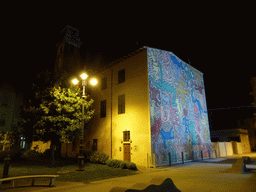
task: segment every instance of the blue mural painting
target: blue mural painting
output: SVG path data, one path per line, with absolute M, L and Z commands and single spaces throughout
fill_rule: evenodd
M 203 78 L 203 74 L 186 63 L 181 61 L 174 53 L 147 47 L 147 51 L 148 65 L 149 85 L 151 136 L 152 153 L 156 154 L 156 165 L 168 164 L 169 153 L 171 154 L 172 162 L 179 162 L 183 158 L 181 157 L 182 151 L 186 160 L 200 158 L 202 149 L 204 157 L 209 155 L 209 149 L 211 152 L 211 144 L 208 119 L 204 86 Z

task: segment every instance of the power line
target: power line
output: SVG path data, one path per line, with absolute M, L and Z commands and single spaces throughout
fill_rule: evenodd
M 256 106 L 252 106 L 254 105 L 250 106 L 243 106 L 235 107 L 223 108 L 209 109 L 207 110 L 210 111 L 218 110 L 222 110 L 225 109 L 223 110 L 230 109 L 236 109 L 250 107 L 251 108 L 252 107 L 256 107 Z

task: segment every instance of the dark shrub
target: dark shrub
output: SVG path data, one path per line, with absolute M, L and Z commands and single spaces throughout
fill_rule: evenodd
M 127 169 L 127 162 L 123 161 L 120 163 L 120 168 L 125 169 Z
M 40 153 L 34 150 L 28 150 L 24 152 L 21 156 L 22 158 L 29 159 L 34 159 L 32 158 L 37 159 L 41 159 L 43 157 L 43 153 Z
M 127 169 L 127 168 L 133 170 L 137 170 L 136 164 L 132 162 L 126 162 L 122 160 L 112 159 L 108 159 L 106 162 L 106 164 L 110 167 L 118 168 Z
M 107 161 L 109 157 L 110 156 L 104 153 L 101 153 L 99 158 L 99 162 L 103 164 L 106 164 L 106 160 Z
M 111 166 L 117 168 L 119 168 L 122 161 L 122 160 L 113 159 L 111 163 Z
M 130 163 L 127 163 L 127 168 L 133 170 L 137 170 L 136 164 L 132 162 L 128 162 Z
M 52 150 L 50 149 L 46 149 L 43 153 L 43 158 L 51 158 L 52 152 Z
M 115 159 L 108 159 L 107 162 L 106 162 L 109 167 L 115 167 L 116 163 L 117 165 L 117 160 Z
M 99 158 L 100 155 L 98 151 L 94 151 L 93 153 L 92 151 L 92 155 L 91 153 L 89 160 L 90 158 L 90 162 L 94 163 L 98 162 Z
M 24 159 L 22 157 L 26 150 L 24 149 L 20 149 L 16 151 L 10 151 L 10 157 L 12 160 L 13 161 L 21 161 Z
M 112 167 L 112 163 L 113 159 L 111 158 L 106 161 L 106 165 L 109 165 L 107 166 Z
M 106 154 L 102 152 L 97 151 L 93 151 L 95 152 L 92 152 L 89 158 L 90 160 L 90 162 L 95 163 L 97 163 L 106 164 L 106 160 L 107 161 L 109 156 Z

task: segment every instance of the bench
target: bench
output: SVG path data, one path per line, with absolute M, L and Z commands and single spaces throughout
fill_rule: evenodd
M 252 164 L 251 163 L 255 162 L 251 160 L 250 157 L 246 156 L 242 156 L 243 165 L 242 170 L 243 173 L 247 172 L 248 170 L 252 170 L 256 169 L 256 165 Z
M 50 178 L 50 182 L 49 186 L 54 186 L 54 182 L 56 178 L 57 177 L 60 175 L 29 175 L 27 176 L 19 176 L 15 177 L 3 178 L 0 179 L 0 189 L 1 191 L 1 186 L 3 181 L 10 181 L 11 179 L 12 183 L 12 185 L 15 189 L 17 186 L 17 180 L 20 179 L 24 179 L 31 178 L 31 186 L 34 186 L 35 180 L 35 178 Z

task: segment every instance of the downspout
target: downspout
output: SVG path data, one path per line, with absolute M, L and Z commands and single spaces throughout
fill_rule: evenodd
M 111 159 L 112 157 L 112 93 L 113 79 L 113 69 L 111 69 Z

